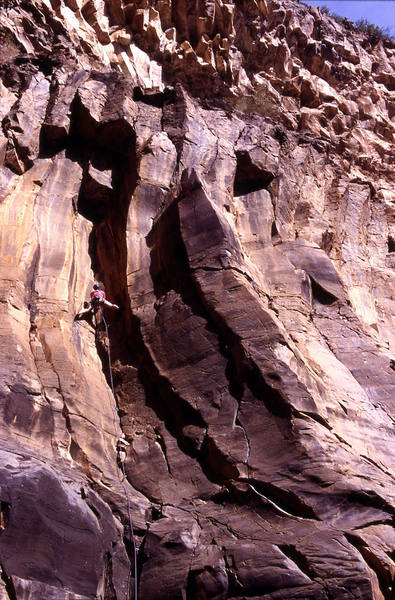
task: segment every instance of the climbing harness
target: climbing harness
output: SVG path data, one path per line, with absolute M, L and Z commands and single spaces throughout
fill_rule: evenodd
M 127 502 L 128 515 L 130 531 L 130 540 L 133 548 L 134 564 L 134 600 L 138 600 L 137 562 L 137 555 L 131 511 L 129 495 L 126 486 L 126 479 L 127 479 L 125 470 L 124 461 L 120 459 L 119 463 L 121 467 L 123 477 L 122 481 L 125 495 Z M 109 339 L 108 326 L 102 310 L 102 319 L 105 326 L 106 335 L 108 343 L 108 362 L 111 388 L 114 400 L 113 408 L 114 412 L 116 426 L 118 430 L 118 443 L 122 438 L 122 432 L 119 423 L 119 413 L 116 402 L 111 361 L 110 341 Z M 127 587 L 127 598 L 130 599 L 130 581 L 131 575 L 129 570 L 129 573 Z

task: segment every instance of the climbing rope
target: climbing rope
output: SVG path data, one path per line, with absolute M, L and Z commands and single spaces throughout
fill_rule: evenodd
M 134 560 L 134 600 L 138 600 L 138 591 L 137 568 L 137 553 L 134 534 L 134 531 L 131 513 L 131 509 L 129 495 L 125 483 L 127 479 L 125 470 L 124 461 L 120 461 L 123 477 L 122 481 L 127 503 L 128 515 L 130 531 L 130 539 L 132 544 Z M 114 400 L 113 410 L 114 408 L 115 421 L 118 431 L 118 439 L 120 439 L 122 431 L 119 422 L 119 412 L 117 407 L 113 379 L 111 360 L 110 339 L 109 340 L 108 326 L 105 318 L 103 308 L 102 311 L 102 317 L 105 327 L 108 344 L 108 357 L 110 380 L 111 388 Z M 127 588 L 127 598 L 130 599 L 130 570 L 129 572 Z

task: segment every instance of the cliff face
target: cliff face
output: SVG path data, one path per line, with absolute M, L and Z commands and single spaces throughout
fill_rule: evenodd
M 395 223 L 391 192 L 394 123 L 394 50 L 345 28 L 313 8 L 287 0 L 135 0 L 36 0 L 7 2 L 0 12 L 0 160 L 0 396 L 1 400 L 0 473 L 0 599 L 126 600 L 134 576 L 126 497 L 130 500 L 138 550 L 139 599 L 144 600 L 261 599 L 390 600 L 394 574 L 393 467 L 394 327 L 394 279 Z M 106 312 L 110 346 L 101 327 L 96 335 L 91 322 L 74 320 L 95 279 L 104 282 L 108 298 L 122 309 Z M 124 482 L 115 457 L 120 426 L 129 442 Z M 110 389 L 109 348 L 117 402 Z

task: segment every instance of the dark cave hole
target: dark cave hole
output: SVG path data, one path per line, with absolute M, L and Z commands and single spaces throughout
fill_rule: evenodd
M 159 108 L 163 108 L 165 104 L 173 103 L 175 99 L 175 91 L 171 88 L 167 88 L 162 92 L 153 93 L 149 94 L 144 94 L 141 88 L 137 86 L 133 91 L 133 99 L 137 102 L 142 102 L 148 105 Z
M 55 126 L 45 123 L 41 126 L 39 141 L 39 158 L 51 158 L 66 148 L 68 138 L 65 129 L 62 127 Z
M 159 108 L 163 108 L 164 102 L 164 94 L 162 93 L 144 94 L 140 87 L 135 87 L 133 93 L 133 99 L 138 102 L 142 102 L 148 105 Z
M 98 126 L 95 141 L 95 145 L 99 150 L 97 158 L 93 152 L 91 156 L 92 163 L 96 166 L 95 161 L 101 161 L 101 165 L 98 165 L 99 168 L 113 168 L 115 173 L 120 172 L 126 179 L 130 178 L 135 182 L 137 176 L 136 169 L 136 135 L 131 125 L 123 119 L 116 119 Z
M 87 163 L 93 147 L 97 128 L 97 124 L 86 107 L 84 107 L 77 94 L 73 100 L 70 107 L 70 125 L 68 149 L 70 154 L 69 158 L 83 164 Z
M 234 196 L 238 196 L 245 195 L 252 192 L 267 188 L 274 178 L 274 174 L 271 172 L 259 167 L 253 163 L 248 152 L 244 151 L 238 151 L 236 154 L 237 163 L 234 184 Z
M 70 127 L 68 132 L 66 124 L 61 126 L 46 122 L 42 125 L 40 132 L 39 145 L 39 158 L 51 158 L 63 150 L 66 150 L 67 158 L 82 165 L 86 163 L 91 152 L 97 128 L 97 124 L 92 117 L 89 112 L 82 104 L 77 94 L 70 105 Z
M 395 252 L 395 238 L 391 236 L 388 236 L 388 252 L 391 253 Z
M 216 504 L 221 505 L 228 503 L 234 504 L 233 503 L 237 502 L 237 497 L 233 495 L 231 491 L 227 488 L 226 488 L 210 497 L 210 501 Z M 242 500 L 239 504 L 243 504 Z
M 100 223 L 100 222 L 105 220 L 112 210 L 114 195 L 110 189 L 100 184 L 88 175 L 85 175 L 81 184 L 77 204 L 77 209 L 80 214 L 94 224 Z
M 338 298 L 325 289 L 310 276 L 312 291 L 312 295 L 314 300 L 323 305 L 331 305 L 338 300 Z
M 63 150 L 66 150 L 66 155 L 70 160 L 75 161 L 84 167 L 90 160 L 94 167 L 101 170 L 117 168 L 117 164 L 122 164 L 124 155 L 128 152 L 128 146 L 135 135 L 131 125 L 123 119 L 118 119 L 102 124 L 98 124 L 76 94 L 70 106 L 70 126 L 68 132 L 66 123 L 62 125 L 56 125 L 45 121 L 40 130 L 39 153 L 39 158 L 51 158 Z
M 162 513 L 161 507 L 159 508 L 154 506 L 151 510 L 151 520 L 154 521 L 156 521 L 165 518 Z

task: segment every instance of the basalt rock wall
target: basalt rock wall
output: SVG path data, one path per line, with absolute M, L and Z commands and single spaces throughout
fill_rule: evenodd
M 264 599 L 269 600 L 391 600 L 393 592 L 395 539 L 393 526 L 394 486 L 394 277 L 395 225 L 393 201 L 394 49 L 296 1 L 148 0 L 5 0 L 0 11 L 0 348 L 0 541 L 0 600 L 128 600 L 137 577 L 140 600 Z M 97 331 L 91 319 L 74 320 L 96 279 L 121 310 L 106 310 Z M 122 431 L 128 442 L 124 481 L 116 456 L 116 441 Z M 127 502 L 132 512 L 137 550 L 137 575 L 134 571 Z

